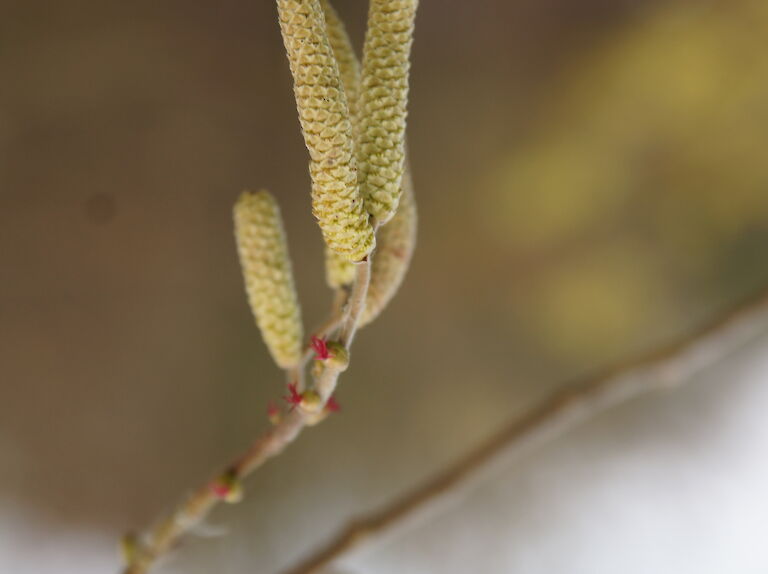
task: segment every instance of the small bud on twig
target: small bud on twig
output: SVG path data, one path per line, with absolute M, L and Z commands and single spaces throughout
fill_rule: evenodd
M 216 497 L 228 503 L 236 503 L 242 500 L 243 494 L 243 490 L 241 482 L 234 472 L 228 471 L 214 481 L 211 485 L 211 490 Z
M 315 360 L 324 362 L 326 366 L 331 367 L 339 371 L 345 371 L 349 363 L 349 354 L 346 348 L 340 342 L 334 341 L 329 342 L 316 336 L 311 336 L 311 345 L 315 353 Z
M 267 408 L 267 413 L 268 419 L 273 425 L 277 425 L 282 419 L 282 411 L 277 405 L 272 402 L 270 402 Z
M 333 396 L 331 396 L 326 403 L 323 409 L 309 415 L 305 420 L 306 424 L 310 426 L 313 426 L 321 422 L 331 414 L 340 410 L 340 406 Z
M 313 390 L 305 390 L 302 394 L 301 400 L 299 404 L 300 408 L 307 413 L 316 413 L 321 411 L 322 400 L 319 394 Z
M 332 341 L 327 343 L 327 347 L 329 356 L 326 361 L 326 365 L 342 372 L 346 370 L 349 364 L 349 352 L 340 342 Z

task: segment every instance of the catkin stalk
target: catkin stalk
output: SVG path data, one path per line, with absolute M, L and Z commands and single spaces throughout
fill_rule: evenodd
M 351 262 L 361 261 L 370 253 L 375 244 L 374 234 L 360 194 L 352 128 L 348 106 L 337 63 L 330 45 L 323 13 L 319 0 L 277 0 L 277 4 L 281 30 L 294 82 L 294 92 L 304 139 L 309 152 L 313 213 L 318 221 L 326 243 L 331 249 Z
M 368 27 L 364 43 L 360 98 L 358 105 L 358 123 L 359 135 L 357 152 L 361 189 L 366 208 L 379 224 L 385 224 L 396 212 L 400 198 L 405 156 L 405 137 L 410 57 L 417 0 L 370 0 Z
M 265 343 L 276 364 L 284 369 L 292 368 L 299 363 L 302 353 L 303 332 L 300 309 L 294 282 L 287 244 L 278 205 L 272 195 L 267 190 L 255 193 L 243 192 L 234 208 L 235 233 L 239 257 L 249 303 Z

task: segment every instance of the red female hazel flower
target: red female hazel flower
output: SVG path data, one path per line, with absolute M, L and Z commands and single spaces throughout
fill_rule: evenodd
M 311 345 L 315 353 L 315 360 L 326 360 L 332 357 L 325 339 L 313 335 L 311 338 Z

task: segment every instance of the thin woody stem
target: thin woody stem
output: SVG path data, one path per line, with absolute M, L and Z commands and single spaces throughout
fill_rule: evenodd
M 343 346 L 349 347 L 353 340 L 358 326 L 360 317 L 364 311 L 371 277 L 371 256 L 369 255 L 365 260 L 357 265 L 354 287 L 350 295 L 345 318 L 340 335 L 340 341 Z
M 204 520 L 221 499 L 216 489 L 224 475 L 233 483 L 239 483 L 268 460 L 282 452 L 289 444 L 295 440 L 315 413 L 308 412 L 299 407 L 289 413 L 252 443 L 249 449 L 212 479 L 197 489 L 170 514 L 147 533 L 143 540 L 137 540 L 126 559 L 126 565 L 122 574 L 146 574 L 158 559 L 172 550 L 189 531 Z M 353 286 L 349 304 L 340 325 L 342 343 L 349 347 L 367 295 L 371 266 L 370 257 L 359 265 L 357 278 Z M 341 369 L 330 365 L 324 369 L 315 386 L 324 404 L 335 390 Z M 334 330 L 336 323 L 329 322 L 328 329 Z
M 254 471 L 270 458 L 278 454 L 299 435 L 305 424 L 305 413 L 298 409 L 287 414 L 280 422 L 258 438 L 244 454 L 221 473 L 197 489 L 174 511 L 149 532 L 145 540 L 139 544 L 122 573 L 125 574 L 146 574 L 155 562 L 173 548 L 187 532 L 203 521 L 220 500 L 214 489 L 220 477 L 225 474 L 239 481 Z
M 370 280 L 371 264 L 370 254 L 364 261 L 358 264 L 356 271 L 356 278 L 348 302 L 343 321 L 340 328 L 339 343 L 348 350 L 354 337 L 359 319 L 364 309 Z M 320 395 L 322 402 L 325 403 L 334 392 L 338 378 L 342 370 L 340 366 L 329 364 L 324 367 L 315 384 L 315 389 Z
M 379 510 L 352 521 L 323 546 L 317 549 L 304 560 L 282 574 L 317 574 L 353 549 L 390 531 L 448 496 L 460 497 L 491 463 L 501 457 L 518 454 L 535 439 L 549 439 L 561 434 L 576 424 L 590 419 L 600 412 L 648 392 L 673 387 L 689 381 L 695 374 L 766 331 L 768 324 L 768 290 L 764 290 L 755 297 L 739 305 L 682 339 L 647 355 L 620 365 L 602 374 L 565 387 L 522 416 L 512 419 L 505 427 L 448 467 Z
M 335 291 L 330 313 L 328 319 L 318 327 L 315 330 L 313 334 L 319 337 L 324 338 L 331 336 L 341 325 L 343 318 L 343 314 L 344 304 L 347 298 L 346 290 L 339 289 Z M 296 368 L 286 371 L 288 382 L 298 382 L 298 390 L 304 390 L 305 386 L 304 375 L 307 364 L 311 361 L 315 353 L 311 343 L 306 344 L 303 350 L 301 358 Z

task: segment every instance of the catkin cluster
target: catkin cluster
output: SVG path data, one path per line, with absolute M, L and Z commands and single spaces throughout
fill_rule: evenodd
M 416 232 L 416 209 L 412 182 L 406 160 L 403 175 L 399 184 L 402 201 L 394 216 L 378 233 L 376 253 L 373 259 L 372 274 L 364 311 L 360 320 L 361 327 L 375 319 L 396 293 L 407 271 L 415 244 Z M 355 98 L 360 92 L 360 65 L 343 24 L 327 0 L 322 0 L 331 46 L 337 59 L 344 88 L 347 93 L 351 112 L 357 109 Z M 337 289 L 351 284 L 355 276 L 354 266 L 327 248 L 326 253 L 326 279 L 330 287 Z M 370 15 L 375 21 L 386 6 L 380 3 L 376 6 L 372 5 Z M 360 140 L 359 116 L 352 114 L 356 142 Z M 366 48 L 379 45 L 381 37 L 369 30 L 369 35 L 378 38 L 367 43 Z M 402 45 L 410 44 L 410 33 L 398 38 Z M 396 137 L 389 141 L 394 146 L 401 145 Z M 402 10 L 402 3 L 398 2 L 393 8 Z M 405 119 L 403 115 L 403 129 Z
M 294 91 L 303 136 L 309 152 L 313 212 L 319 223 L 326 243 L 326 280 L 333 289 L 346 289 L 354 283 L 356 272 L 355 264 L 370 256 L 376 245 L 372 214 L 380 240 L 373 257 L 365 310 L 360 317 L 361 324 L 368 324 L 382 311 L 400 286 L 413 253 L 416 225 L 416 208 L 409 174 L 403 175 L 408 63 L 417 0 L 371 0 L 362 67 L 343 23 L 328 0 L 277 0 L 279 21 L 294 83 Z M 303 330 L 286 242 L 277 204 L 268 192 L 242 195 L 235 208 L 236 238 L 249 301 L 263 337 L 276 363 L 286 370 L 301 366 Z M 360 186 L 367 190 L 364 201 Z M 366 168 L 358 173 L 358 162 Z
M 328 38 L 323 11 L 318 0 L 277 0 L 279 19 L 285 47 L 294 81 L 294 93 L 305 143 L 309 151 L 313 212 L 319 223 L 325 240 L 330 249 L 352 262 L 361 261 L 371 252 L 375 243 L 373 231 L 359 191 L 352 127 L 347 100 L 341 81 L 337 62 Z
M 368 27 L 365 39 L 358 115 L 359 129 L 357 154 L 360 172 L 361 191 L 368 211 L 381 224 L 386 223 L 396 212 L 400 196 L 405 157 L 405 134 L 407 110 L 408 78 L 413 31 L 417 0 L 370 0 Z
M 282 368 L 287 369 L 297 365 L 301 357 L 303 332 L 300 312 L 285 235 L 278 205 L 272 195 L 265 191 L 254 193 L 244 192 L 235 205 L 234 218 L 237 247 L 249 302 L 262 336 L 275 362 Z
M 359 322 L 361 327 L 370 323 L 380 314 L 397 292 L 409 267 L 416 243 L 417 227 L 417 209 L 411 175 L 406 158 L 406 168 L 403 175 L 401 201 L 395 216 L 379 231 L 376 250 L 373 258 L 372 271 L 365 307 Z M 354 266 L 340 259 L 329 252 L 326 256 L 326 277 L 328 285 L 335 289 L 350 285 L 354 279 Z

